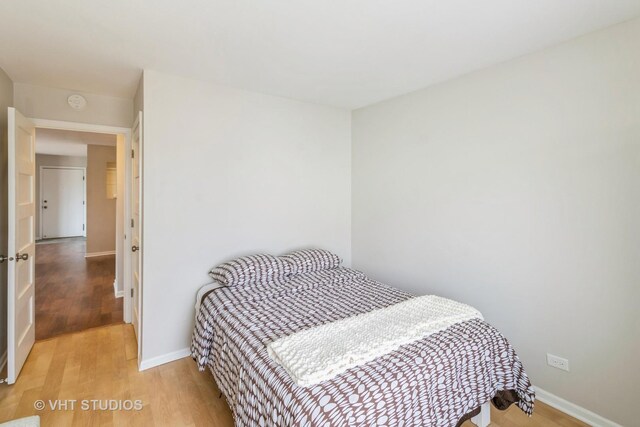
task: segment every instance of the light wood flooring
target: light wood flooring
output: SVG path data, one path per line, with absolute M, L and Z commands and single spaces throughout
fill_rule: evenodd
M 84 258 L 86 243 L 85 239 L 71 239 L 57 239 L 53 241 L 45 241 L 36 245 L 35 288 L 35 311 L 36 341 L 66 333 L 79 331 L 93 327 L 121 323 L 123 318 L 123 298 L 115 298 L 113 284 L 115 276 L 115 255 L 88 258 Z
M 187 358 L 141 372 L 137 371 L 136 342 L 131 325 L 120 324 L 92 329 L 37 342 L 28 358 L 16 384 L 9 386 L 0 384 L 0 421 L 37 414 L 41 416 L 41 426 L 112 426 L 204 426 L 229 427 L 234 426 L 231 413 L 224 399 L 219 397 L 219 391 L 210 373 L 198 371 L 194 361 Z M 514 406 L 503 412 L 492 409 L 492 427 L 582 427 L 587 425 L 537 401 L 534 417 L 528 418 Z M 92 400 L 125 399 L 142 400 L 142 411 L 82 411 L 77 403 L 76 410 L 35 410 L 34 403 L 38 398 L 45 401 L 59 399 Z M 468 421 L 463 427 L 473 427 Z

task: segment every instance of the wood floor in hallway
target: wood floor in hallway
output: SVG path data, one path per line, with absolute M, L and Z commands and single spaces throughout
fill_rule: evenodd
M 42 340 L 62 334 L 79 331 L 99 326 L 121 323 L 123 318 L 123 298 L 115 298 L 113 286 L 115 275 L 115 255 L 89 258 L 84 258 L 86 243 L 84 239 L 59 239 L 52 242 L 44 242 L 36 245 L 35 290 L 35 310 L 36 340 Z

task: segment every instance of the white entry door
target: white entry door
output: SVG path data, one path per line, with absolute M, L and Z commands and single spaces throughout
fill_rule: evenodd
M 140 347 L 141 339 L 140 335 L 142 284 L 141 252 L 142 248 L 141 241 L 141 177 L 142 165 L 141 161 L 142 143 L 143 139 L 142 130 L 142 112 L 139 112 L 138 117 L 133 126 L 132 133 L 131 172 L 131 239 L 131 272 L 132 270 L 131 291 L 132 320 L 138 343 L 138 352 L 140 352 Z
M 41 171 L 41 208 L 42 238 L 54 238 L 80 236 L 84 235 L 85 225 L 84 221 L 85 213 L 85 180 L 84 169 L 78 168 L 53 168 L 43 167 Z
M 9 259 L 8 272 L 8 297 L 7 301 L 8 315 L 8 383 L 14 383 L 35 341 L 34 304 L 35 246 L 35 126 L 14 108 L 8 108 L 8 117 L 8 252 Z

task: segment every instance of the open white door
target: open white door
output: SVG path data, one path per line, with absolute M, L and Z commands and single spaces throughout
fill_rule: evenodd
M 142 165 L 141 160 L 143 134 L 142 136 L 142 112 L 139 112 L 136 120 L 133 126 L 131 144 L 132 149 L 131 154 L 131 243 L 131 292 L 132 322 L 136 334 L 138 345 L 138 354 L 140 357 L 141 339 L 140 333 L 141 315 L 142 281 L 141 256 L 142 247 L 141 242 L 141 176 Z
M 14 384 L 35 341 L 34 305 L 35 289 L 34 283 L 35 271 L 35 126 L 14 108 L 8 108 L 8 241 L 8 297 L 7 301 L 8 315 L 8 384 Z

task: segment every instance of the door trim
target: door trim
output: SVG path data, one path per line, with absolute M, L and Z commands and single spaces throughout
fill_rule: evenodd
M 118 135 L 124 135 L 125 152 L 130 152 L 131 148 L 131 141 L 132 129 L 127 127 L 122 127 L 54 120 L 33 118 L 29 118 L 36 127 L 36 136 L 38 127 L 39 128 L 88 132 Z M 131 299 L 130 295 L 131 285 L 131 267 L 127 249 L 130 248 L 130 236 L 125 232 L 126 236 L 120 236 L 122 242 L 123 254 L 116 254 L 116 262 L 123 262 L 123 277 L 120 278 L 123 282 L 124 299 L 123 304 L 123 319 L 125 323 L 131 323 Z M 131 179 L 131 166 L 129 161 L 125 161 L 124 210 L 124 218 L 126 222 L 131 216 L 131 207 L 130 205 L 131 193 L 130 185 L 127 185 Z M 142 342 L 138 341 L 138 350 L 141 351 Z M 125 221 L 125 230 L 129 230 Z
M 138 348 L 138 369 L 142 370 L 142 363 L 143 311 L 143 300 L 144 290 L 143 283 L 144 269 L 143 265 L 144 241 L 144 235 L 143 231 L 144 225 L 143 217 L 144 207 L 144 188 L 143 184 L 144 180 L 144 119 L 142 111 L 138 111 L 131 129 L 132 133 L 131 137 L 130 150 L 133 154 L 133 132 L 137 129 L 139 135 L 138 144 L 138 154 L 137 156 L 139 180 L 138 193 L 139 202 L 138 222 L 137 226 L 138 232 L 138 243 L 140 247 L 138 254 L 138 293 L 137 297 L 138 305 L 137 310 L 138 316 L 137 320 L 138 324 L 137 332 Z M 133 218 L 133 185 L 131 185 L 129 190 L 130 214 L 129 218 Z M 127 155 L 130 166 L 130 173 L 127 183 L 133 184 L 133 162 Z M 133 268 L 130 263 L 131 269 L 129 279 L 133 288 Z M 130 262 L 133 257 L 128 256 Z M 129 297 L 131 297 L 131 291 L 129 291 Z
M 41 165 L 39 168 L 39 185 L 38 204 L 37 208 L 40 213 L 40 222 L 38 230 L 39 238 L 43 240 L 43 169 L 59 169 L 78 170 L 82 170 L 84 179 L 83 182 L 83 199 L 84 203 L 83 208 L 83 219 L 84 223 L 83 236 L 86 237 L 87 211 L 87 203 L 86 205 L 87 197 L 86 174 L 86 167 L 64 166 L 53 166 Z

